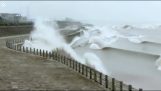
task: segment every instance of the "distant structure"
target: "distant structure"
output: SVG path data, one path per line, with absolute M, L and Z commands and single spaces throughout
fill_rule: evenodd
M 65 40 L 66 38 L 67 42 L 71 42 L 74 37 L 79 35 L 83 33 L 83 31 L 86 31 L 88 29 L 85 27 L 92 27 L 93 25 L 92 24 L 88 24 L 80 22 L 70 18 L 66 18 L 62 20 L 57 20 L 55 21 L 57 26 L 58 30 L 60 30 L 60 32 L 64 37 L 65 35 Z
M 20 15 L 22 14 L 12 13 L 0 13 L 0 23 L 17 23 L 15 24 L 20 23 L 24 23 L 31 22 L 27 19 L 28 18 Z

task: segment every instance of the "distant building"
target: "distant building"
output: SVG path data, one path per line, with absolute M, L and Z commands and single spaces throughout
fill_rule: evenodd
M 20 22 L 24 23 L 22 22 L 28 22 L 27 18 L 23 16 L 20 15 L 22 14 L 12 13 L 0 13 L 0 20 L 4 22 L 15 23 L 22 23 Z

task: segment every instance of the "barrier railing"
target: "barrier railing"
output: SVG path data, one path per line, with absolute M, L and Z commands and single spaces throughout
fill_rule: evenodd
M 24 41 L 24 39 L 18 39 L 14 40 L 8 40 L 6 41 L 6 45 L 8 48 L 22 52 L 28 53 L 36 55 L 38 55 L 45 58 L 54 60 L 59 62 L 67 66 L 72 69 L 76 72 L 77 72 L 88 79 L 92 80 L 92 81 L 97 83 L 108 90 L 117 91 L 144 91 L 141 88 L 137 89 L 133 88 L 132 85 L 127 85 L 122 82 L 123 81 L 116 80 L 116 79 L 104 74 L 100 72 L 98 72 L 98 71 L 83 64 L 82 64 L 75 60 L 67 53 L 62 49 L 56 49 L 51 52 L 49 52 L 45 50 L 33 48 L 24 47 L 23 45 Z

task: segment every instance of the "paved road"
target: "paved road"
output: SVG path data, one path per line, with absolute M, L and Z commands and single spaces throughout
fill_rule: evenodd
M 46 89 L 51 90 L 60 90 L 103 90 L 103 88 L 89 80 L 81 76 L 68 68 L 62 64 L 58 63 L 59 62 L 44 59 L 38 56 L 34 56 L 34 55 L 17 52 L 13 50 L 9 49 L 5 47 L 5 39 L 7 39 L 7 37 L 2 37 L 4 38 L 0 38 L 0 90 L 8 89 L 12 89 L 29 90 L 29 89 L 36 90 L 42 90 Z M 13 38 L 17 36 L 11 36 L 13 37 L 9 37 L 9 38 Z

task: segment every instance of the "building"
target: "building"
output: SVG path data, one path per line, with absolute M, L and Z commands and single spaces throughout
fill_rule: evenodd
M 22 14 L 12 13 L 0 13 L 0 21 L 5 22 L 9 23 L 7 22 L 12 23 L 21 23 L 28 22 L 27 18 L 23 16 L 20 15 Z

